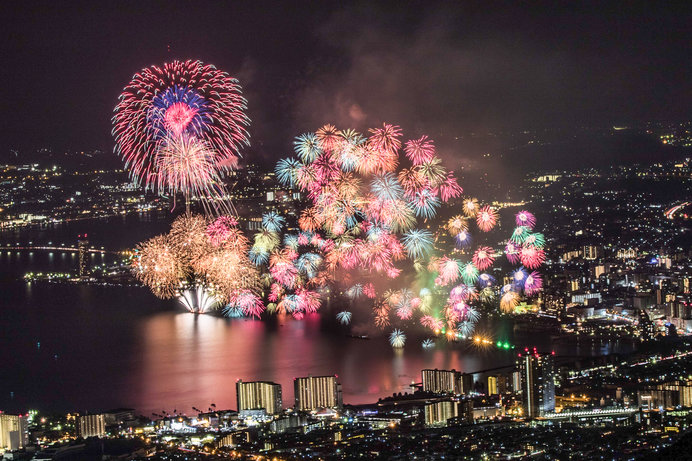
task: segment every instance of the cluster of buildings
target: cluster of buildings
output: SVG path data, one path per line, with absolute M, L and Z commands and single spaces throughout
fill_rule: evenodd
M 556 385 L 557 377 L 553 353 L 541 354 L 536 349 L 530 350 L 526 348 L 523 353 L 518 353 L 514 368 L 510 373 L 479 375 L 485 378 L 484 382 L 476 381 L 474 374 L 460 372 L 453 370 L 426 369 L 421 372 L 422 379 L 419 392 L 429 400 L 432 396 L 448 396 L 423 405 L 425 426 L 445 426 L 459 418 L 469 423 L 480 419 L 487 420 L 508 416 L 526 418 L 543 417 L 556 411 Z
M 344 405 L 337 376 L 312 376 L 295 378 L 293 407 L 285 409 L 281 385 L 270 381 L 236 381 L 237 409 L 200 411 L 194 416 L 160 414 L 156 420 L 136 416 L 133 409 L 121 409 L 92 414 L 71 415 L 52 421 L 33 412 L 26 415 L 0 415 L 0 447 L 9 459 L 59 459 L 58 454 L 85 455 L 100 450 L 99 459 L 110 459 L 108 444 L 92 442 L 120 440 L 128 445 L 128 459 L 176 459 L 177 452 L 191 459 L 211 459 L 227 457 L 281 459 L 318 459 L 329 453 L 339 455 L 334 459 L 349 459 L 359 453 L 375 458 L 387 450 L 402 456 L 412 449 L 442 457 L 461 449 L 479 456 L 490 454 L 519 457 L 546 451 L 558 456 L 567 452 L 590 456 L 603 454 L 612 457 L 624 450 L 639 454 L 666 447 L 692 426 L 692 353 L 688 352 L 689 342 L 680 341 L 665 352 L 635 353 L 605 361 L 595 357 L 590 363 L 558 363 L 556 355 L 527 348 L 517 354 L 514 365 L 504 372 L 465 373 L 455 370 L 423 369 L 415 393 L 397 394 L 366 405 Z M 660 384 L 650 378 L 666 374 L 677 381 Z M 591 440 L 578 445 L 567 434 Z M 486 437 L 493 434 L 502 440 Z
M 219 446 L 235 446 L 248 441 L 290 433 L 306 433 L 345 423 L 373 430 L 408 424 L 419 424 L 425 427 L 444 427 L 448 425 L 470 424 L 479 419 L 492 420 L 509 416 L 527 418 L 543 417 L 555 412 L 555 370 L 553 354 L 542 354 L 528 350 L 518 355 L 514 371 L 509 375 L 487 375 L 488 390 L 481 392 L 473 374 L 453 370 L 425 369 L 421 371 L 421 380 L 415 393 L 383 399 L 373 405 L 343 406 L 341 386 L 336 375 L 296 377 L 293 384 L 295 400 L 292 408 L 284 408 L 281 384 L 268 381 L 236 381 L 237 410 L 198 412 L 197 416 L 171 415 L 159 415 L 161 419 L 150 421 L 135 417 L 133 409 L 119 409 L 106 412 L 68 416 L 61 426 L 75 436 L 84 439 L 140 434 L 151 439 L 166 441 L 183 439 L 188 443 L 212 440 Z M 28 415 L 12 415 L 0 414 L 0 448 L 9 452 L 24 449 L 28 443 Z M 519 409 L 514 414 L 505 409 L 513 406 Z M 62 431 L 56 440 L 62 440 L 66 432 Z
M 295 403 L 293 410 L 297 412 L 322 412 L 322 415 L 333 414 L 343 406 L 341 386 L 336 376 L 310 376 L 294 378 L 294 387 Z M 244 382 L 240 379 L 236 384 L 238 411 L 241 418 L 250 416 L 261 420 L 272 419 L 283 412 L 283 406 L 281 385 L 273 382 L 263 381 L 256 381 Z
M 26 447 L 28 443 L 28 425 L 27 421 L 28 415 L 13 415 L 0 412 L 0 448 L 9 451 L 13 451 L 20 450 Z
M 554 326 L 563 332 L 603 338 L 629 338 L 645 340 L 672 335 L 692 334 L 692 204 L 688 200 L 692 195 L 692 163 L 687 159 L 646 165 L 616 166 L 604 170 L 588 169 L 577 171 L 563 171 L 529 177 L 522 188 L 539 216 L 539 222 L 550 223 L 550 231 L 546 233 L 549 259 L 544 269 L 546 283 L 536 305 L 542 316 L 555 318 Z
M 32 225 L 47 225 L 82 219 L 96 218 L 145 212 L 165 209 L 168 205 L 166 201 L 151 194 L 147 194 L 130 179 L 127 172 L 121 169 L 103 169 L 99 167 L 80 164 L 69 166 L 50 165 L 44 162 L 38 163 L 0 165 L 0 230 Z M 83 153 L 76 153 L 71 157 L 80 157 L 97 158 L 93 165 L 98 165 L 100 155 L 91 155 Z

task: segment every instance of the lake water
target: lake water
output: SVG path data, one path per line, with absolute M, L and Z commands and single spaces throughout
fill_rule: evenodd
M 384 336 L 374 336 L 369 340 L 349 338 L 348 329 L 335 324 L 332 311 L 310 316 L 300 321 L 282 317 L 265 320 L 233 319 L 187 313 L 175 300 L 159 300 L 142 287 L 122 287 L 23 282 L 20 276 L 29 271 L 77 270 L 77 257 L 74 253 L 38 251 L 1 251 L 0 256 L 0 347 L 2 354 L 0 370 L 0 411 L 22 411 L 32 408 L 59 411 L 97 411 L 120 406 L 132 407 L 142 414 L 175 410 L 191 414 L 193 405 L 204 410 L 213 402 L 219 409 L 236 407 L 235 383 L 238 379 L 275 381 L 283 386 L 284 407 L 293 405 L 293 378 L 300 376 L 338 374 L 346 403 L 369 403 L 396 392 L 407 392 L 412 382 L 419 382 L 421 368 L 442 368 L 471 372 L 513 364 L 515 353 L 463 344 L 441 344 L 429 350 L 422 349 L 419 338 L 410 338 L 403 350 L 392 350 Z M 140 241 L 167 230 L 171 215 L 159 214 L 76 222 L 45 229 L 26 229 L 0 234 L 0 243 L 75 243 L 77 234 L 88 233 L 91 244 L 117 250 L 130 248 Z M 529 338 L 513 335 L 509 325 L 494 325 L 492 331 L 519 346 L 535 345 L 542 349 L 554 349 L 558 355 L 595 355 L 627 349 L 628 344 L 552 343 L 546 334 Z M 107 263 L 113 256 L 92 255 L 91 264 Z

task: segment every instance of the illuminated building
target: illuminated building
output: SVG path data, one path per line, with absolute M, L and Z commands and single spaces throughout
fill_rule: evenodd
M 638 309 L 638 319 L 639 333 L 642 339 L 647 340 L 652 340 L 656 332 L 655 325 L 651 320 L 647 312 L 643 309 Z
M 272 382 L 263 381 L 245 382 L 239 380 L 236 384 L 238 410 L 241 414 L 249 410 L 265 410 L 268 415 L 272 415 L 279 414 L 282 410 L 282 394 L 280 385 Z
M 340 385 L 337 381 L 337 376 L 332 376 L 306 377 L 294 378 L 295 405 L 295 409 L 299 411 L 314 411 L 329 408 L 335 409 L 342 407 L 342 398 Z
M 252 441 L 251 432 L 247 430 L 240 430 L 231 433 L 224 436 L 218 440 L 217 445 L 221 447 L 233 447 L 243 442 L 247 443 Z
M 79 436 L 84 438 L 93 437 L 104 437 L 106 434 L 105 428 L 106 420 L 106 414 L 89 414 L 87 415 L 83 415 L 79 417 L 77 427 Z
M 422 383 L 422 389 L 424 392 L 457 394 L 461 393 L 461 389 L 460 372 L 452 370 L 425 369 L 421 371 Z
M 11 451 L 22 449 L 27 445 L 27 420 L 25 415 L 12 415 L 0 413 L 0 449 Z
M 633 249 L 629 248 L 631 249 L 621 249 L 617 251 L 617 258 L 622 259 L 635 259 L 639 256 L 637 250 Z
M 88 252 L 88 245 L 87 234 L 83 234 L 78 236 L 78 246 L 79 276 L 82 277 L 86 275 L 88 271 L 88 264 L 87 260 Z
M 571 296 L 571 302 L 577 304 L 581 304 L 590 305 L 596 303 L 602 303 L 602 297 L 600 293 L 581 292 L 583 293 L 576 293 Z
M 489 376 L 487 379 L 487 394 L 490 395 L 494 395 L 498 394 L 497 385 L 497 377 L 493 376 Z
M 426 392 L 438 393 L 461 394 L 466 394 L 472 391 L 473 385 L 473 375 L 467 373 L 463 373 L 453 370 L 425 369 L 421 371 L 422 383 L 422 390 Z
M 512 374 L 512 392 L 517 393 L 521 392 L 522 388 L 521 381 L 521 373 L 518 371 L 514 371 Z
M 488 376 L 487 380 L 488 386 L 488 395 L 504 394 L 509 391 L 509 385 L 507 376 L 501 375 L 495 376 Z
M 276 434 L 285 433 L 291 429 L 306 426 L 308 423 L 308 417 L 301 415 L 291 415 L 289 416 L 280 418 L 275 420 L 271 422 L 270 427 L 271 432 Z
M 587 260 L 594 260 L 598 258 L 599 252 L 597 247 L 592 245 L 586 245 L 584 246 L 583 247 L 583 258 Z
M 516 367 L 519 372 L 521 377 L 522 397 L 523 407 L 525 416 L 532 418 L 541 416 L 555 410 L 554 357 L 552 354 L 538 354 L 535 349 L 531 353 L 527 348 L 525 354 L 519 354 L 516 363 Z
M 665 311 L 667 322 L 673 324 L 677 329 L 689 332 L 692 331 L 692 302 L 682 298 L 667 302 Z
M 540 176 L 537 177 L 532 179 L 532 181 L 542 183 L 551 183 L 557 181 L 561 178 L 561 175 L 556 173 L 551 173 L 553 174 L 548 174 Z
M 424 409 L 425 423 L 426 426 L 446 426 L 449 419 L 455 418 L 459 416 L 459 402 L 451 401 L 440 401 L 425 405 Z
M 647 386 L 646 388 L 638 391 L 638 402 L 640 407 L 645 410 L 652 410 L 662 408 L 688 407 L 692 406 L 692 380 L 680 380 Z

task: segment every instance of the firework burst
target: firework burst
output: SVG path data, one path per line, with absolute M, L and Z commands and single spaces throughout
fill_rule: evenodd
M 283 185 L 299 190 L 308 202 L 298 216 L 299 233 L 282 235 L 284 223 L 277 227 L 267 216 L 251 250 L 252 259 L 269 265 L 267 286 L 271 286 L 269 302 L 277 304 L 276 311 L 302 314 L 316 310 L 330 283 L 338 285 L 333 295 L 343 297 L 349 308 L 337 314 L 337 321 L 347 324 L 365 307 L 372 305 L 375 326 L 381 329 L 395 328 L 390 339 L 401 346 L 405 340 L 403 328 L 416 322 L 438 334 L 443 329 L 454 335 L 462 331 L 470 334 L 479 318 L 478 302 L 497 303 L 498 290 L 493 276 L 500 268 L 494 267 L 501 252 L 487 244 L 494 234 L 483 235 L 498 226 L 498 210 L 473 198 L 467 198 L 459 209 L 451 210 L 450 200 L 460 197 L 463 192 L 452 172 L 447 171 L 435 154 L 434 143 L 426 136 L 403 142 L 401 128 L 385 123 L 364 136 L 352 130 L 340 130 L 328 124 L 314 132 L 297 137 L 294 144 L 297 159 L 284 159 L 277 164 L 276 175 Z M 544 236 L 532 232 L 536 220 L 527 210 L 515 215 L 518 231 L 510 238 L 504 253 L 511 265 L 523 264 L 531 270 L 542 263 Z M 527 288 L 526 281 L 502 292 L 501 310 L 540 289 L 540 276 L 536 271 L 537 289 Z M 442 229 L 435 229 L 437 213 L 450 211 Z M 475 251 L 470 250 L 472 230 L 479 241 Z M 444 234 L 454 237 L 457 248 L 443 248 L 451 239 Z M 306 248 L 316 238 L 324 243 L 315 248 Z
M 162 67 L 154 66 L 145 69 L 134 75 L 131 81 L 124 89 L 114 110 L 113 127 L 116 153 L 122 157 L 131 175 L 137 182 L 162 194 L 181 192 L 188 198 L 197 194 L 204 195 L 217 185 L 221 173 L 237 166 L 241 148 L 250 144 L 246 128 L 250 122 L 245 114 L 246 104 L 237 81 L 226 73 L 202 62 L 189 60 L 166 63 Z
M 406 335 L 402 331 L 398 329 L 394 329 L 390 335 L 389 340 L 392 347 L 397 348 L 403 348 L 405 344 L 406 340 Z
M 237 303 L 248 315 L 258 315 L 264 307 L 257 305 L 256 289 L 259 278 L 256 270 L 248 258 L 248 241 L 235 227 L 236 220 L 232 217 L 221 217 L 213 221 L 198 215 L 184 215 L 175 220 L 169 233 L 152 238 L 139 245 L 132 264 L 132 270 L 136 278 L 149 287 L 156 296 L 164 299 L 176 297 L 191 311 L 202 313 L 220 304 L 224 304 L 230 300 L 237 300 L 239 295 L 243 294 L 243 303 Z M 255 296 L 255 305 L 251 306 L 247 303 L 250 295 Z

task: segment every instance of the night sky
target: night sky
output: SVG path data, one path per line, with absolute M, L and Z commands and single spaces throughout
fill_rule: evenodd
M 253 149 L 258 156 L 277 158 L 286 154 L 293 136 L 329 123 L 362 129 L 387 121 L 402 125 L 407 132 L 446 136 L 471 131 L 624 124 L 647 120 L 685 120 L 690 118 L 691 9 L 676 2 L 561 3 L 551 2 L 520 8 L 513 2 L 310 2 L 226 2 L 1 1 L 2 37 L 0 153 L 51 145 L 54 149 L 112 149 L 110 117 L 120 91 L 138 69 L 173 59 L 199 59 L 213 64 L 239 78 L 249 103 Z

